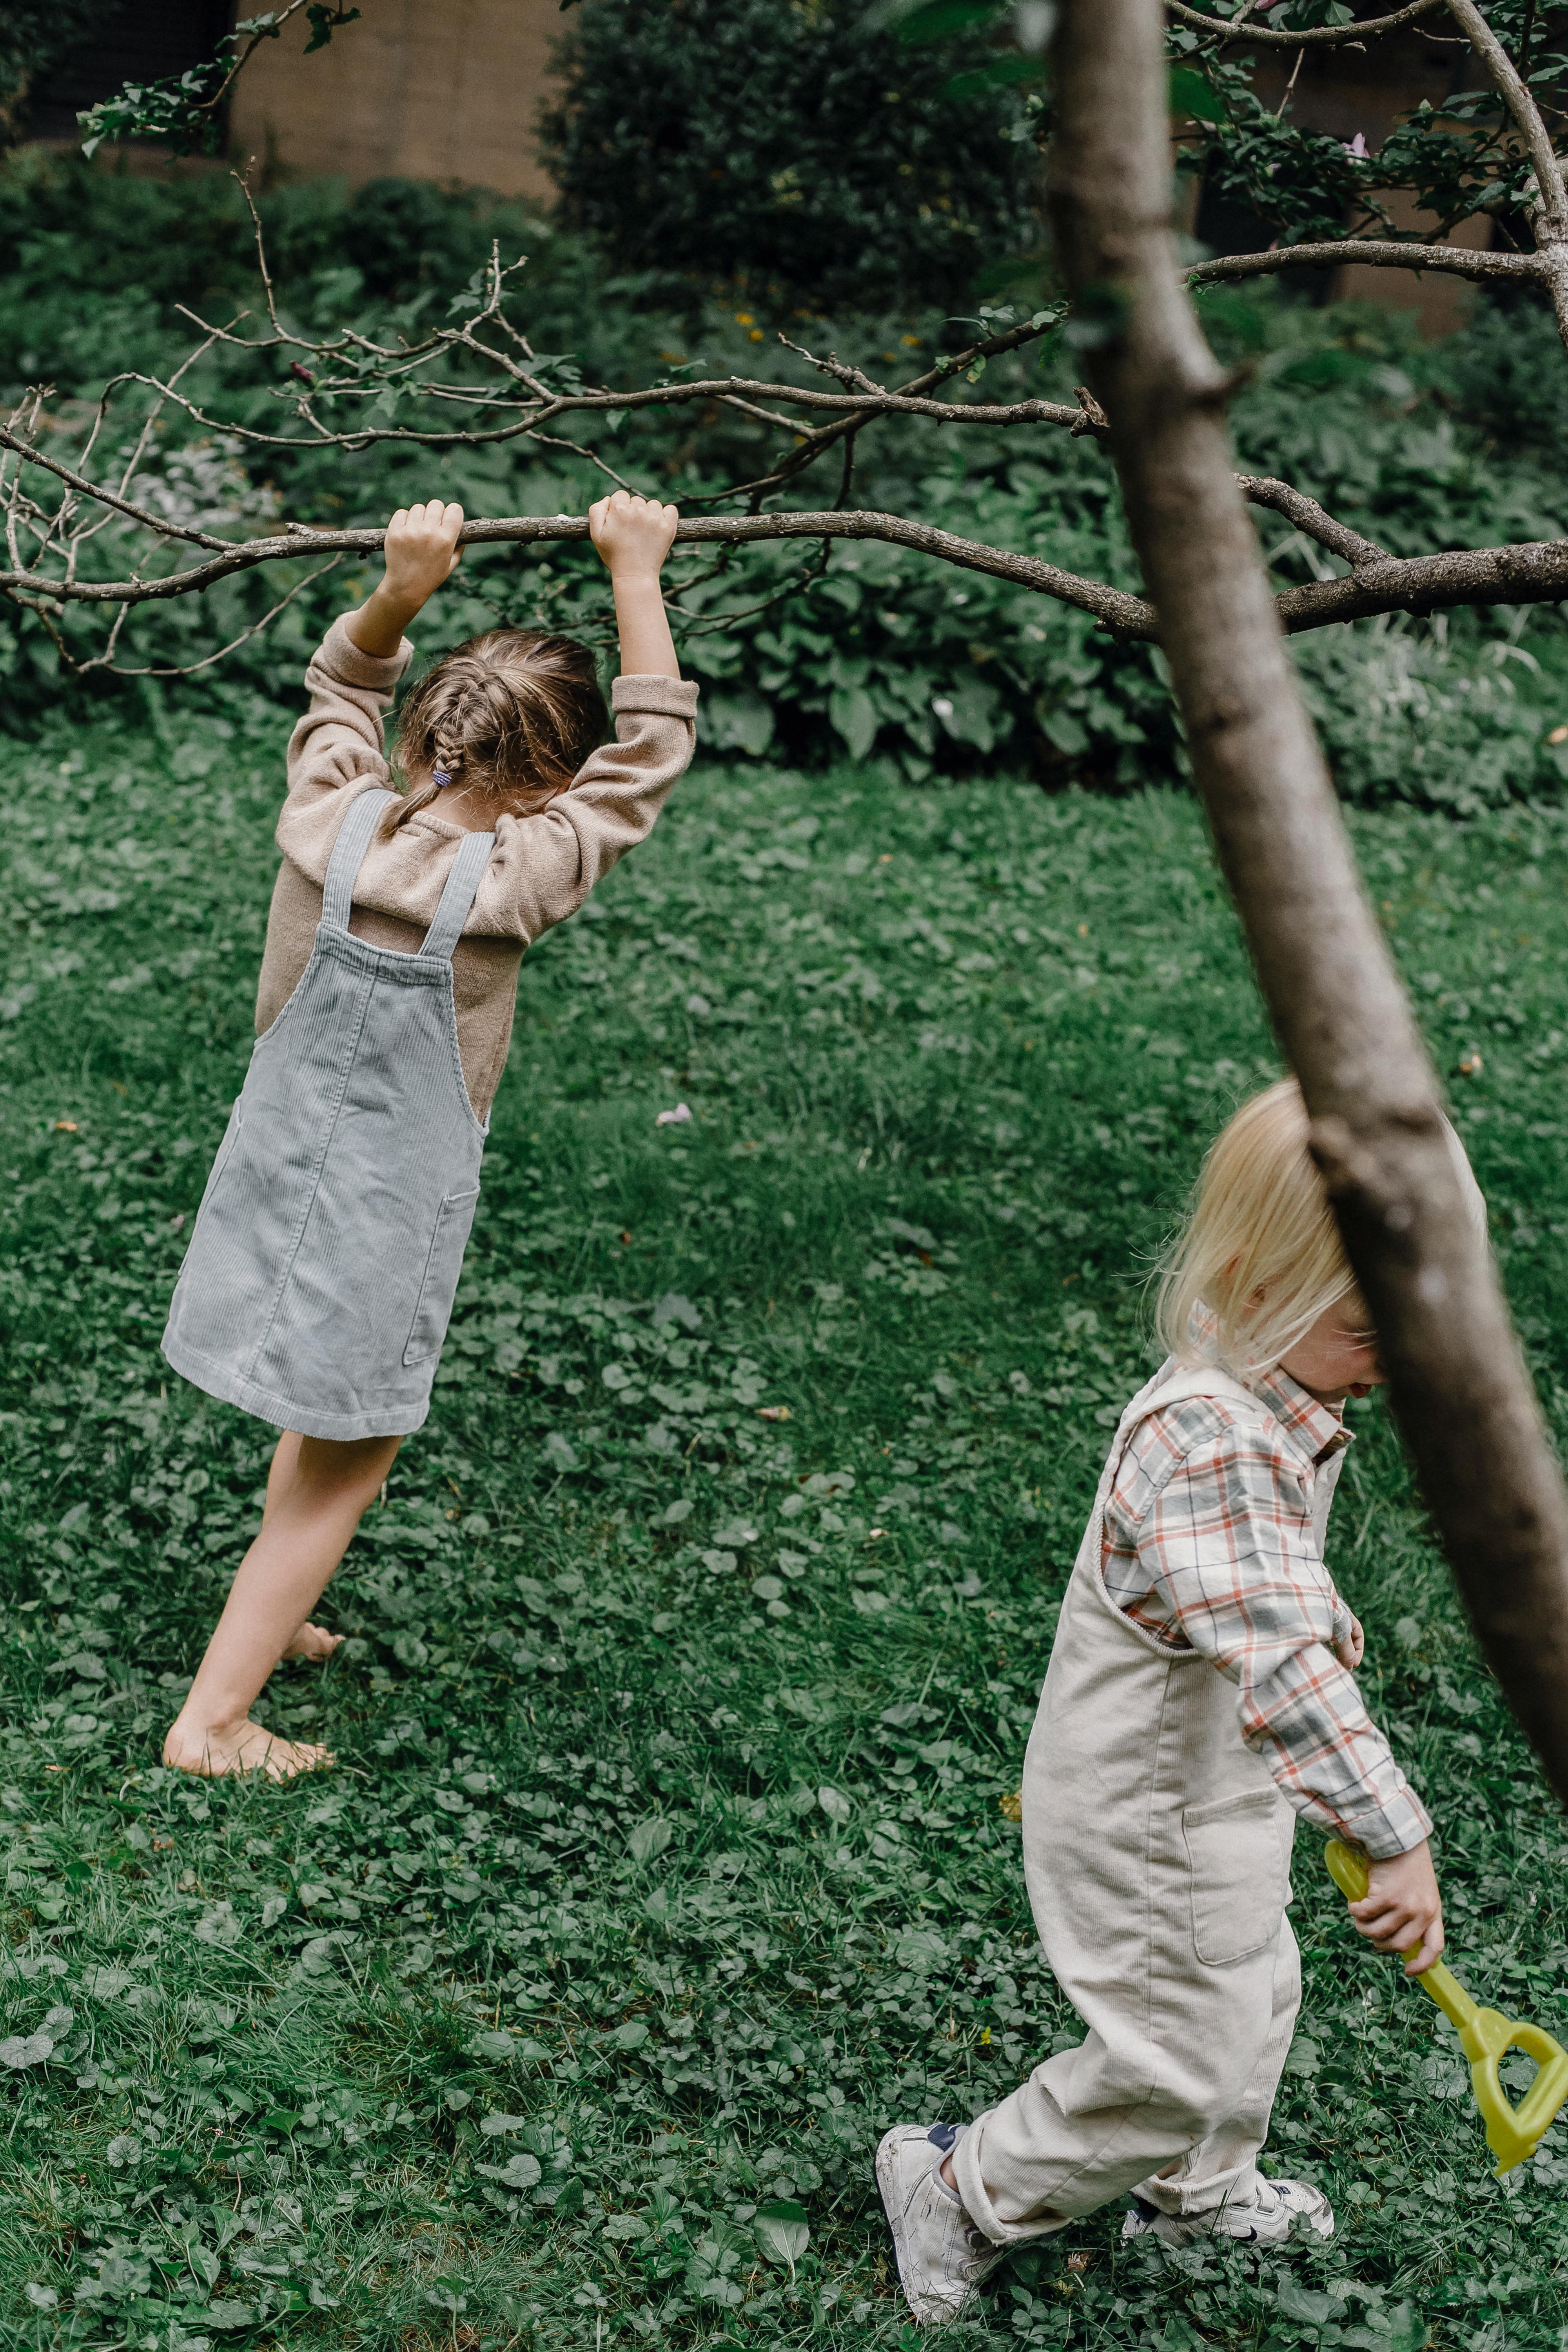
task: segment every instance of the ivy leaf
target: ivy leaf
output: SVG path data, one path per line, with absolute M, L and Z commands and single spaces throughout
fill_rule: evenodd
M 639 1867 L 662 1854 L 669 1845 L 673 1835 L 673 1822 L 660 1817 L 650 1817 L 636 1824 L 627 1836 L 628 1851 L 633 1861 Z
M 56 2042 L 48 2033 L 40 2031 L 27 2036 L 10 2035 L 0 2041 L 0 2065 L 18 2070 L 45 2063 L 53 2053 Z
M 488 2029 L 473 2034 L 468 2046 L 471 2054 L 491 2060 L 508 2060 L 515 2054 L 516 2045 L 511 2035 L 504 2031 Z
M 805 2252 L 810 2241 L 809 2219 L 803 2206 L 792 2200 L 774 2199 L 758 2207 L 752 2226 L 760 2249 L 771 2262 L 787 2266 L 793 2281 L 797 2260 Z
M 475 2168 L 482 2175 L 514 2191 L 521 2191 L 536 2187 L 543 2176 L 540 2158 L 528 2151 L 520 2149 L 512 2155 L 505 2166 L 477 2165 Z
M 330 44 L 333 30 L 358 19 L 362 14 L 358 7 L 334 7 L 326 4 L 326 0 L 314 0 L 306 9 L 307 20 L 312 31 L 304 52 L 307 57 Z
M 1278 2298 L 1279 2307 L 1288 2317 L 1315 2326 L 1322 2326 L 1339 2315 L 1342 2299 L 1331 2294 L 1312 2292 L 1298 2286 L 1293 2281 L 1286 2280 L 1280 2286 Z
M 1209 123 L 1227 122 L 1231 118 L 1226 100 L 1202 72 L 1190 66 L 1171 68 L 1168 79 L 1168 110 L 1174 116 L 1186 116 Z

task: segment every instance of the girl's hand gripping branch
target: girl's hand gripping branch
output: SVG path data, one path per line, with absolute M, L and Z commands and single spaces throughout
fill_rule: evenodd
M 674 541 L 679 517 L 677 508 L 619 489 L 589 508 L 591 541 L 611 573 L 620 645 L 620 667 L 624 676 L 680 677 L 660 586 L 661 568 Z
M 460 561 L 458 540 L 465 517 L 460 504 L 432 500 L 396 510 L 388 523 L 384 549 L 384 578 L 363 607 L 348 617 L 348 635 L 362 652 L 380 659 L 396 656 L 405 629 Z
M 1357 1929 L 1381 1951 L 1407 1954 L 1405 1974 L 1419 1976 L 1441 1956 L 1446 1942 L 1439 1892 L 1427 1841 L 1402 1854 L 1368 1863 L 1368 1892 L 1364 1897 L 1347 1906 Z

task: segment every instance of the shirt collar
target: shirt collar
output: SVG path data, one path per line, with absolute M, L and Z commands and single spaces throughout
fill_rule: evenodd
M 1317 1466 L 1352 1442 L 1352 1433 L 1343 1426 L 1342 1408 L 1323 1403 L 1279 1365 L 1267 1373 L 1255 1376 L 1250 1385 L 1277 1419 L 1292 1446 Z
M 1279 1422 L 1283 1433 L 1297 1452 L 1316 1467 L 1353 1442 L 1353 1434 L 1343 1424 L 1342 1408 L 1323 1404 L 1279 1365 L 1266 1373 L 1250 1375 L 1247 1383 Z M 1201 1353 L 1212 1348 L 1218 1327 L 1212 1310 L 1201 1303 L 1194 1308 L 1190 1328 L 1192 1339 Z

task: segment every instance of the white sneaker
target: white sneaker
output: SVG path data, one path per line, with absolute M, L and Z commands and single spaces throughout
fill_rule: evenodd
M 931 2325 L 956 2319 L 969 2304 L 978 2284 L 1007 2254 L 1009 2248 L 994 2244 L 974 2225 L 960 2201 L 939 2179 L 940 2168 L 961 2135 L 956 2126 L 896 2126 L 883 2137 L 876 2156 L 876 2178 L 892 2233 L 900 2283 L 916 2324 Z
M 1241 2242 L 1279 2242 L 1288 2237 L 1298 2221 L 1324 2241 L 1334 2235 L 1334 2218 L 1329 2200 L 1320 2190 L 1305 2183 L 1258 2176 L 1248 2195 L 1230 2198 L 1223 2206 L 1188 2216 L 1169 2215 L 1135 2194 L 1121 2231 L 1124 2242 L 1149 2233 L 1172 2245 L 1188 2245 L 1210 2236 L 1226 2236 Z

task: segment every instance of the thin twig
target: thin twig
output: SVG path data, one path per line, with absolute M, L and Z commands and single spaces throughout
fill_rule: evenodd
M 266 614 L 218 650 L 191 664 L 163 667 L 147 665 L 132 667 L 116 665 L 112 659 L 113 649 L 131 607 L 121 607 L 102 655 L 79 663 L 73 659 L 59 638 L 56 640 L 68 667 L 79 675 L 100 669 L 121 677 L 149 677 L 160 678 L 194 676 L 220 661 L 258 635 L 309 586 L 338 567 L 343 559 L 337 555 L 293 585 Z

